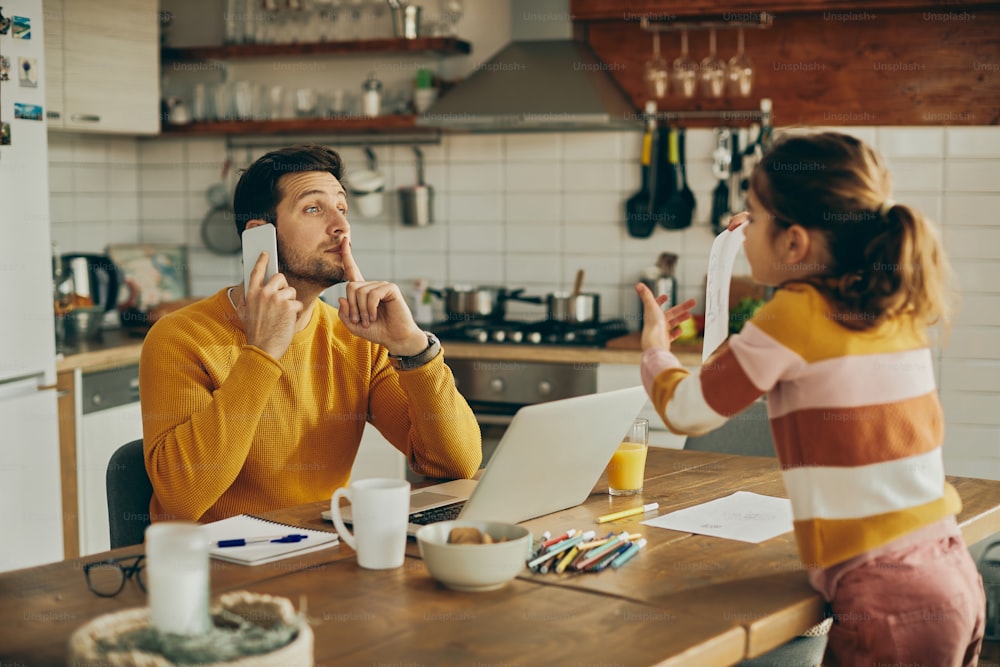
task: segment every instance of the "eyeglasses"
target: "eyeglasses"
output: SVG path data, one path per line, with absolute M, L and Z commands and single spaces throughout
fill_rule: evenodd
M 123 590 L 126 580 L 134 576 L 141 590 L 146 591 L 144 577 L 144 555 L 128 556 L 84 565 L 83 570 L 90 592 L 102 597 L 114 597 Z

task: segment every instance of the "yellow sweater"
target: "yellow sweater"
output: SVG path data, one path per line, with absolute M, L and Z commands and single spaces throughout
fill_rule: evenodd
M 152 327 L 144 342 L 140 364 L 140 384 L 146 468 L 154 488 L 150 511 L 152 521 L 171 519 L 213 521 L 237 514 L 261 512 L 329 498 L 335 489 L 347 484 L 366 420 L 406 456 L 413 471 L 434 477 L 471 478 L 481 463 L 481 436 L 473 413 L 457 389 L 442 354 L 418 369 L 398 373 L 388 365 L 387 349 L 351 334 L 339 320 L 336 309 L 318 300 L 307 327 L 296 333 L 288 350 L 278 361 L 246 341 L 242 325 L 223 290 L 164 318 Z

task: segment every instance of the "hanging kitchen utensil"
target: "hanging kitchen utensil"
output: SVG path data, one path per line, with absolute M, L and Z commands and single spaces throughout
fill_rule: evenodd
M 675 172 L 677 173 L 674 191 L 664 208 L 665 214 L 660 220 L 662 227 L 669 229 L 681 229 L 690 226 L 694 207 L 694 197 L 687 185 L 686 176 L 684 169 L 682 144 L 684 136 L 683 129 L 671 130 L 669 141 L 669 157 L 671 164 L 676 164 Z
M 671 142 L 675 140 L 675 129 L 669 126 L 665 131 L 661 130 L 658 155 L 656 186 L 654 196 L 653 215 L 662 227 L 670 229 L 670 201 L 677 187 L 677 179 L 676 158 L 672 158 L 670 148 Z
M 433 222 L 433 188 L 425 184 L 424 177 L 424 171 L 423 154 L 419 147 L 414 146 L 413 151 L 416 157 L 417 169 L 417 185 L 399 188 L 401 218 L 404 225 L 417 226 L 425 226 Z
M 574 298 L 580 295 L 582 289 L 582 285 L 585 274 L 584 269 L 581 268 L 577 271 L 574 282 L 573 288 L 571 293 L 571 297 Z
M 745 203 L 742 196 L 741 184 L 743 167 L 743 158 L 741 134 L 741 128 L 733 128 L 731 134 L 731 143 L 732 157 L 730 165 L 730 180 L 729 184 L 730 194 L 730 199 L 726 216 L 727 222 L 722 224 L 728 227 L 728 219 L 745 209 Z
M 713 153 L 712 173 L 719 180 L 712 194 L 712 204 L 710 216 L 710 222 L 714 234 L 718 234 L 725 229 L 728 223 L 729 198 L 730 196 L 728 182 L 731 173 L 730 166 L 732 158 L 730 146 L 731 133 L 729 129 L 723 128 L 717 130 L 717 146 Z
M 200 228 L 201 237 L 205 247 L 215 254 L 224 255 L 231 255 L 239 253 L 241 249 L 241 241 L 235 226 L 235 215 L 233 210 L 232 191 L 228 184 L 228 177 L 231 167 L 231 160 L 227 157 L 223 164 L 220 181 L 211 185 L 206 192 L 206 197 L 212 207 L 203 219 Z
M 626 201 L 625 210 L 626 225 L 629 235 L 636 238 L 647 238 L 651 235 L 655 225 L 655 220 L 652 215 L 651 204 L 653 190 L 655 139 L 656 130 L 655 105 L 653 105 L 653 114 L 648 114 L 651 107 L 647 106 L 646 130 L 644 134 L 641 155 L 641 188 Z

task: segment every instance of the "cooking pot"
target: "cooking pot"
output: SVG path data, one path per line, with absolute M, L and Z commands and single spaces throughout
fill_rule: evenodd
M 506 300 L 518 297 L 524 289 L 508 290 L 504 287 L 488 286 L 473 287 L 469 286 L 454 286 L 440 290 L 428 287 L 428 292 L 444 300 L 446 316 L 449 320 L 488 319 L 499 321 L 503 320 L 505 316 L 505 304 Z
M 589 323 L 598 322 L 600 318 L 600 295 L 595 293 L 554 292 L 546 296 L 547 308 L 547 318 L 551 320 L 575 323 Z

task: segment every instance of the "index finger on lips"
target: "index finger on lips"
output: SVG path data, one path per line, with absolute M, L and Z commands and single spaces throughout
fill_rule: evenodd
M 353 257 L 351 243 L 349 237 L 345 237 L 342 243 L 342 253 L 344 268 L 344 276 L 347 281 L 364 281 L 364 278 L 356 262 Z

